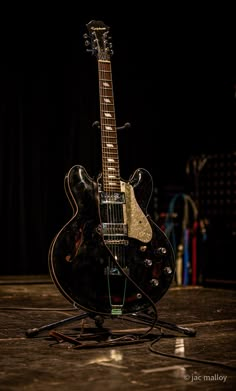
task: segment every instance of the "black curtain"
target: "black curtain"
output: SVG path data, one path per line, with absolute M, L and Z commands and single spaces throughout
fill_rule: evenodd
M 93 128 L 93 122 L 99 120 L 97 68 L 96 58 L 85 50 L 83 35 L 86 31 L 86 24 L 93 18 L 101 19 L 110 26 L 114 50 L 112 58 L 115 104 L 118 127 L 130 121 L 131 129 L 118 132 L 120 159 L 122 177 L 127 179 L 137 167 L 145 167 L 153 174 L 154 183 L 161 191 L 167 186 L 184 188 L 186 160 L 193 154 L 235 149 L 230 135 L 235 125 L 235 76 L 233 58 L 234 45 L 228 38 L 231 33 L 223 35 L 216 22 L 209 33 L 206 19 L 200 27 L 194 18 L 187 21 L 182 17 L 182 24 L 168 20 L 165 26 L 159 24 L 161 17 L 130 20 L 128 16 L 122 18 L 122 22 L 114 18 L 90 15 L 76 19 L 72 11 L 70 20 L 61 17 L 62 24 L 51 19 L 49 24 L 44 24 L 44 20 L 33 18 L 10 24 L 5 32 L 5 39 L 1 51 L 0 100 L 0 178 L 1 194 L 0 210 L 1 222 L 1 274 L 31 274 L 48 273 L 47 254 L 52 238 L 70 218 L 72 212 L 64 191 L 63 184 L 65 174 L 75 164 L 82 164 L 92 177 L 96 177 L 101 170 L 100 139 L 99 130 Z

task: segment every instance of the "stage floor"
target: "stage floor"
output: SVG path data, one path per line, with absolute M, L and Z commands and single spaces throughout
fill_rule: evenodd
M 159 318 L 153 329 L 148 323 L 143 323 L 137 315 L 127 317 L 105 318 L 101 328 L 97 321 L 75 308 L 65 299 L 52 282 L 49 276 L 0 276 L 1 317 L 0 340 L 1 345 L 0 372 L 0 391 L 18 390 L 23 391 L 75 391 L 90 390 L 95 391 L 122 390 L 185 390 L 191 385 L 193 389 L 218 390 L 236 390 L 236 291 L 232 289 L 197 287 L 171 287 L 156 305 Z M 81 315 L 80 319 L 54 326 L 54 322 Z M 34 336 L 26 336 L 32 329 L 36 329 Z M 47 329 L 46 325 L 52 326 Z

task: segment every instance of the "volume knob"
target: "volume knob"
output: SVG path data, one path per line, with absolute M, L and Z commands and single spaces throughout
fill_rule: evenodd
M 158 248 L 153 252 L 157 255 L 162 255 L 162 256 L 167 254 L 167 249 L 164 247 L 160 247 Z
M 152 286 L 155 287 L 157 287 L 159 285 L 159 281 L 158 280 L 154 278 L 155 279 L 153 279 L 150 281 Z
M 164 274 L 168 276 L 171 276 L 172 274 L 172 270 L 170 266 L 166 266 L 164 269 Z
M 145 266 L 148 267 L 152 266 L 152 260 L 148 259 L 145 259 L 144 262 Z

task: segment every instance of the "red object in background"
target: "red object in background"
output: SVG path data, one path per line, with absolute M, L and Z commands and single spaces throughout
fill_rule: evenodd
M 192 285 L 196 285 L 197 283 L 197 233 L 198 223 L 196 220 L 193 225 L 193 229 L 192 244 Z

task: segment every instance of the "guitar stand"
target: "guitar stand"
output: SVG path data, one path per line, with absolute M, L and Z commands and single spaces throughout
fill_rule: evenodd
M 52 323 L 36 328 L 28 329 L 25 334 L 28 338 L 33 337 L 39 334 L 40 332 L 53 329 L 70 322 L 78 321 L 89 317 L 94 319 L 95 324 L 98 328 L 102 328 L 104 320 L 102 316 L 96 314 L 90 313 L 82 313 L 82 314 L 74 316 Z M 159 320 L 154 323 L 154 328 L 163 328 L 178 332 L 184 334 L 188 336 L 196 336 L 196 330 L 194 329 L 181 326 L 177 325 L 174 323 Z M 134 313 L 120 318 L 126 320 L 136 319 L 143 324 L 153 326 L 153 317 L 145 313 Z

